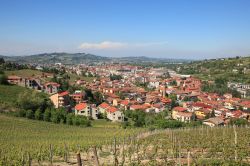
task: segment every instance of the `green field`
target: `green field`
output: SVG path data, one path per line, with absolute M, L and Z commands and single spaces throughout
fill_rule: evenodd
M 70 78 L 69 82 L 70 84 L 74 84 L 76 80 L 80 79 L 83 80 L 88 81 L 86 82 L 91 82 L 97 77 L 89 77 L 83 76 L 79 76 L 75 74 L 67 73 L 67 76 L 68 74 Z

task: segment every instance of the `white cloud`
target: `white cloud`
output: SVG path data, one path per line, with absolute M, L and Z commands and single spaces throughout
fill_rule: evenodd
M 104 41 L 100 43 L 90 43 L 86 42 L 81 44 L 79 47 L 81 49 L 116 49 L 123 48 L 128 45 L 125 43 L 117 42 L 105 41 Z
M 136 43 L 127 43 L 119 42 L 103 41 L 104 42 L 97 43 L 93 43 L 85 42 L 81 44 L 78 48 L 80 49 L 84 49 L 99 50 L 109 50 L 113 49 L 130 48 L 144 47 L 155 46 L 162 46 L 167 44 L 167 42 L 152 42 Z

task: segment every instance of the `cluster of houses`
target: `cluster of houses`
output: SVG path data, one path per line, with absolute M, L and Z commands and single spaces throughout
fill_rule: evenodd
M 80 79 L 75 81 L 76 85 L 85 87 L 89 89 L 93 92 L 99 92 L 102 96 L 103 102 L 99 105 L 87 103 L 85 91 L 76 90 L 72 95 L 67 91 L 59 92 L 60 85 L 58 83 L 50 82 L 41 83 L 40 79 L 30 78 L 23 78 L 16 76 L 9 76 L 8 80 L 10 83 L 42 91 L 50 95 L 50 99 L 54 104 L 56 108 L 63 107 L 70 107 L 69 99 L 73 99 L 76 104 L 73 109 L 74 114 L 89 117 L 93 119 L 97 119 L 104 115 L 112 121 L 124 121 L 124 116 L 123 112 L 127 110 L 136 111 L 140 110 L 149 113 L 159 113 L 165 110 L 171 111 L 171 115 L 173 119 L 187 123 L 194 120 L 201 120 L 205 124 L 210 126 L 223 125 L 228 123 L 231 118 L 244 118 L 249 120 L 250 111 L 250 100 L 235 98 L 230 94 L 226 94 L 222 96 L 215 93 L 206 93 L 201 91 L 201 81 L 189 75 L 178 75 L 173 71 L 163 68 L 144 67 L 119 64 L 103 64 L 95 66 L 79 65 L 75 66 L 65 67 L 65 71 L 79 75 L 86 73 L 99 77 L 90 82 Z M 121 75 L 122 79 L 112 80 L 110 75 Z

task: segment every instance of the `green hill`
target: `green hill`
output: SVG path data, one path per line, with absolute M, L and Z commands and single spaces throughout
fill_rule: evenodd
M 190 74 L 202 79 L 203 80 L 213 80 L 216 78 L 225 78 L 229 81 L 246 83 L 250 83 L 250 57 L 237 57 L 235 58 L 229 58 L 215 59 L 199 61 L 195 61 L 191 63 L 188 64 L 178 65 L 175 66 L 175 70 L 182 74 Z
M 90 63 L 88 64 L 103 62 L 108 62 L 110 63 L 112 61 L 116 63 L 121 63 L 119 62 L 128 63 L 140 63 L 138 64 L 145 63 L 183 63 L 190 62 L 190 60 L 180 59 L 159 58 L 152 58 L 143 56 L 125 57 L 107 57 L 99 56 L 91 54 L 83 53 L 66 53 L 62 52 L 64 53 L 48 53 L 38 54 L 26 56 L 0 56 L 0 58 L 3 57 L 6 61 L 10 61 L 19 63 L 44 64 L 52 64 L 56 63 L 69 64 L 75 64 Z

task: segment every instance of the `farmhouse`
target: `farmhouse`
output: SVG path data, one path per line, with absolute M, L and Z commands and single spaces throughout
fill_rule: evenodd
M 219 126 L 220 125 L 224 125 L 224 121 L 219 117 L 212 117 L 214 118 L 210 118 L 208 119 L 203 121 L 203 124 L 207 125 L 211 127 Z

